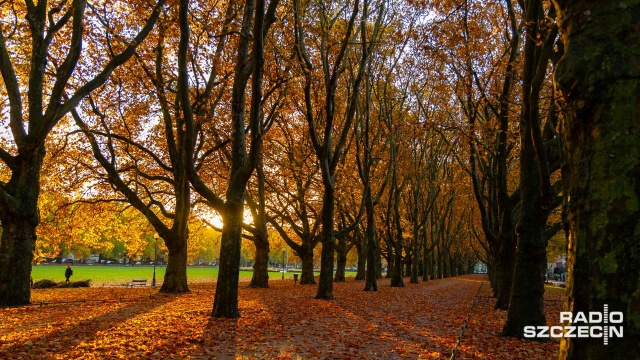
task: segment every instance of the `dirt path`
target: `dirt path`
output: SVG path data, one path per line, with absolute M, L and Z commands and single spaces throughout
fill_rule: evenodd
M 0 310 L 0 358 L 189 358 L 202 359 L 213 358 L 284 359 L 289 358 L 312 359 L 342 359 L 449 358 L 469 309 L 484 276 L 472 275 L 411 285 L 406 281 L 404 288 L 391 288 L 387 280 L 379 281 L 379 292 L 363 292 L 364 282 L 335 283 L 333 301 L 314 300 L 316 286 L 293 286 L 292 280 L 272 281 L 270 289 L 240 288 L 241 319 L 231 320 L 209 318 L 213 300 L 213 287 L 193 286 L 194 293 L 176 296 L 155 294 L 152 289 L 104 289 L 97 288 L 41 291 L 34 293 L 34 301 L 81 299 L 96 300 L 120 296 L 130 300 L 124 301 L 93 302 Z M 487 332 L 497 344 L 486 348 L 478 346 L 492 342 L 472 343 L 482 329 L 481 322 L 491 321 L 485 307 L 477 306 L 478 316 L 465 332 L 458 358 L 498 358 L 510 349 L 499 344 L 505 340 Z M 553 347 L 543 347 L 539 344 L 527 342 L 526 346 L 545 358 L 552 357 Z M 490 289 L 485 282 L 483 289 Z

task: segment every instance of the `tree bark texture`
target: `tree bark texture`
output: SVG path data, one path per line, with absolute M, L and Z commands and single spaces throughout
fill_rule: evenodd
M 496 300 L 495 309 L 508 310 L 513 280 L 514 261 L 516 249 L 516 242 L 515 235 L 510 231 L 502 234 L 500 245 L 500 249 L 496 257 L 495 268 L 495 279 L 496 285 L 494 289 Z
M 387 258 L 386 256 L 387 264 L 387 271 L 385 277 L 385 278 L 392 279 L 393 277 L 393 273 L 395 268 L 394 261 L 395 258 L 394 253 L 394 249 L 393 247 L 389 247 L 387 253 Z
M 429 276 L 430 272 L 429 265 L 428 265 L 430 261 L 426 247 L 426 242 L 424 248 L 423 246 L 423 250 L 422 269 L 422 279 L 424 282 L 429 281 Z
M 365 206 L 367 222 L 365 235 L 366 247 L 366 264 L 365 291 L 377 291 L 377 271 L 378 255 L 377 257 L 378 247 L 376 237 L 374 205 L 371 196 L 371 192 L 369 188 L 366 188 L 367 193 L 365 196 Z
M 366 245 L 364 246 L 359 243 L 364 240 L 360 236 L 356 234 L 355 236 L 356 246 L 358 256 L 357 261 L 357 272 L 354 280 L 365 280 L 365 275 L 367 258 Z
M 11 209 L 0 208 L 0 219 L 2 226 L 2 232 L 0 238 L 0 306 L 6 306 L 30 304 L 30 277 L 36 238 L 36 228 L 39 222 L 39 216 L 37 203 L 40 190 L 40 170 L 45 152 L 44 146 L 40 146 L 31 154 L 27 156 L 21 155 L 17 157 L 16 167 L 9 182 L 3 189 L 16 200 L 17 206 Z
M 420 261 L 420 257 L 419 234 L 419 229 L 414 223 L 413 230 L 413 237 L 411 242 L 412 250 L 411 272 L 410 283 L 413 284 L 418 284 L 419 269 Z
M 336 248 L 336 269 L 334 278 L 334 282 L 345 282 L 346 280 L 345 275 L 345 271 L 347 259 L 347 249 L 346 240 L 345 236 L 342 236 L 336 240 L 338 244 Z
M 23 305 L 30 304 L 30 286 L 31 264 L 33 260 L 33 255 L 36 237 L 35 231 L 37 222 L 37 217 L 30 219 L 21 219 L 10 216 L 4 216 L 2 220 L 2 233 L 0 245 L 0 306 L 4 306 Z
M 602 311 L 606 303 L 611 311 L 623 312 L 624 338 L 610 338 L 607 346 L 600 338 L 563 338 L 560 347 L 560 359 L 640 359 L 640 210 L 640 1 L 606 2 L 581 0 L 577 1 L 556 1 L 561 37 L 566 50 L 555 72 L 555 81 L 562 94 L 566 109 L 562 128 L 565 162 L 563 173 L 565 192 L 565 229 L 568 239 L 568 270 L 566 311 L 577 312 Z
M 256 252 L 253 268 L 253 274 L 249 286 L 253 288 L 269 288 L 269 281 L 268 266 L 270 246 L 267 233 L 259 230 L 254 236 L 255 237 L 254 241 Z
M 315 299 L 333 300 L 333 274 L 335 245 L 334 226 L 335 190 L 333 187 L 333 179 L 329 182 L 325 181 L 322 211 L 322 235 L 321 264 L 320 275 L 318 283 L 318 287 Z M 327 175 L 323 174 L 323 178 Z
M 395 194 L 393 201 L 395 233 L 395 246 L 394 253 L 395 257 L 393 262 L 394 268 L 391 280 L 391 287 L 404 287 L 403 275 L 403 235 L 400 217 L 399 204 L 400 196 L 400 192 L 397 186 L 397 182 L 395 179 L 395 168 L 394 171 L 394 180 L 391 181 L 394 186 Z
M 187 266 L 187 252 L 188 232 L 185 228 L 184 234 L 180 234 L 172 238 L 164 238 L 166 244 L 169 249 L 168 260 L 163 283 L 160 292 L 169 293 L 185 293 L 189 292 L 187 281 L 187 276 L 186 272 Z
M 313 247 L 302 245 L 301 248 L 301 252 L 298 252 L 299 258 L 300 256 L 302 269 L 300 283 L 302 285 L 311 285 L 316 284 L 314 276 L 314 256 Z
M 243 207 L 240 203 L 233 207 L 228 205 L 228 210 L 223 219 L 224 225 L 222 233 L 218 279 L 216 287 L 212 317 L 236 318 L 240 317 L 238 306 L 238 295 L 239 267 L 240 261 L 243 214 Z

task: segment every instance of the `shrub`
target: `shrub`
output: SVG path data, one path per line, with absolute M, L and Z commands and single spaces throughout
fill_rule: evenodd
M 64 288 L 75 288 L 86 287 L 90 287 L 90 280 L 86 279 L 88 280 L 73 281 L 68 283 L 64 282 L 60 282 L 57 287 Z
M 57 285 L 56 281 L 45 279 L 37 281 L 33 284 L 33 288 L 36 289 L 40 289 L 55 288 Z
M 91 280 L 87 279 L 88 280 L 73 281 L 68 283 L 64 282 L 60 282 L 58 283 L 52 280 L 45 279 L 37 281 L 33 284 L 33 288 L 36 289 L 62 288 L 71 288 L 90 287 Z

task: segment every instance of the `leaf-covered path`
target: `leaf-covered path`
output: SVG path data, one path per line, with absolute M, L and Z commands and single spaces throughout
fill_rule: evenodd
M 336 283 L 334 289 L 335 301 L 314 300 L 316 286 L 293 286 L 292 281 L 273 281 L 270 289 L 240 289 L 241 319 L 209 319 L 214 294 L 210 286 L 192 286 L 193 293 L 175 296 L 157 294 L 152 288 L 138 289 L 101 288 L 42 290 L 34 291 L 33 301 L 90 300 L 85 303 L 60 304 L 0 310 L 0 358 L 245 358 L 371 358 L 449 358 L 470 307 L 484 278 L 481 274 L 413 284 L 406 284 L 406 288 L 390 288 L 387 280 L 380 281 L 378 292 L 363 292 L 363 282 Z M 473 312 L 458 351 L 458 358 L 480 357 L 497 359 L 513 357 L 513 346 L 519 347 L 532 359 L 547 359 L 557 353 L 557 343 L 543 344 L 496 337 L 503 314 L 492 311 L 488 285 L 485 281 L 478 303 Z M 89 301 L 123 298 L 111 301 Z

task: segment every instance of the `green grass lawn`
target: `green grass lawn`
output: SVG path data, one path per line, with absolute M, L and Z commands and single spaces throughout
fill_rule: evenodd
M 117 265 L 73 265 L 72 268 L 74 273 L 70 280 L 74 281 L 90 279 L 94 286 L 99 286 L 103 284 L 122 284 L 130 282 L 134 278 L 148 279 L 148 284 L 150 284 L 153 276 L 153 266 L 142 266 L 140 265 L 133 267 Z M 65 281 L 64 274 L 66 267 L 63 263 L 58 265 L 39 265 L 33 266 L 32 275 L 34 281 L 45 279 L 57 281 Z M 212 282 L 217 280 L 218 272 L 218 267 L 188 267 L 187 272 L 188 282 Z M 156 278 L 158 282 L 162 282 L 165 272 L 165 266 L 158 266 L 156 269 Z M 240 273 L 240 280 L 250 280 L 252 275 L 252 271 L 241 270 Z M 270 279 L 280 279 L 282 275 L 281 272 L 270 272 Z M 291 274 L 287 274 L 287 278 L 291 277 Z

